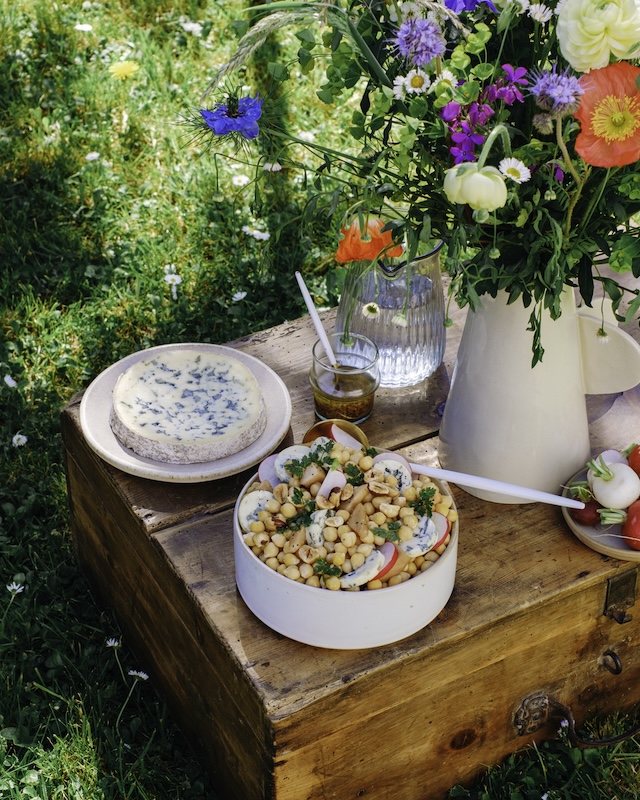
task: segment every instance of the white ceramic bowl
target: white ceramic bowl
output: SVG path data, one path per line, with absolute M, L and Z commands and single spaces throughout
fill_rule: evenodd
M 255 475 L 243 488 L 234 512 L 234 550 L 237 587 L 246 605 L 261 621 L 278 633 L 304 644 L 333 649 L 361 649 L 389 644 L 412 635 L 430 623 L 446 605 L 454 588 L 458 543 L 458 521 L 452 524 L 450 542 L 441 557 L 427 570 L 398 585 L 371 591 L 334 591 L 308 586 L 285 577 L 265 565 L 244 542 L 238 519 L 238 504 L 250 484 L 258 479 Z M 450 494 L 445 484 L 434 481 L 443 494 Z

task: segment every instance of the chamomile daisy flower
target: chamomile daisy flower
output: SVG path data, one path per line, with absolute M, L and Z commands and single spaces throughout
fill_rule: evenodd
M 531 173 L 521 160 L 512 157 L 503 159 L 498 165 L 501 173 L 515 182 L 519 184 L 526 182 L 530 179 Z
M 378 304 L 374 302 L 370 302 L 363 306 L 361 312 L 364 317 L 369 318 L 373 318 L 377 316 L 380 310 Z
M 531 18 L 535 21 L 543 24 L 549 21 L 553 15 L 553 10 L 543 3 L 534 3 L 529 6 L 528 13 Z
M 427 92 L 430 94 L 434 93 L 439 85 L 443 82 L 448 83 L 451 87 L 455 87 L 458 83 L 458 80 L 454 74 L 450 70 L 444 69 L 440 74 L 434 77 Z

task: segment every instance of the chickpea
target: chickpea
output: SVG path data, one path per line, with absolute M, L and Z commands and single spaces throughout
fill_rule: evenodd
M 276 545 L 279 549 L 283 548 L 286 541 L 287 541 L 285 535 L 281 533 L 274 533 L 271 537 L 271 542 Z
M 338 537 L 338 529 L 335 528 L 325 527 L 323 532 L 324 540 L 328 542 L 333 542 L 337 541 Z
M 300 572 L 297 566 L 291 565 L 286 567 L 283 573 L 284 576 L 292 580 L 298 580 L 300 577 Z
M 360 458 L 357 464 L 358 468 L 363 472 L 366 472 L 372 468 L 373 464 L 373 457 L 365 455 Z
M 450 509 L 447 515 L 448 520 L 453 524 L 454 522 L 458 520 L 458 514 L 457 510 Z
M 284 553 L 283 563 L 288 566 L 296 565 L 296 566 L 300 563 L 300 559 L 296 555 L 292 553 Z
M 411 502 L 417 500 L 417 492 L 414 486 L 410 486 L 412 487 L 407 487 L 404 491 L 403 495 L 407 502 Z
M 351 547 L 356 544 L 357 538 L 357 534 L 349 529 L 339 536 L 342 544 L 347 548 Z
M 372 522 L 374 522 L 377 527 L 379 527 L 385 524 L 387 520 L 385 514 L 381 511 L 376 511 L 370 518 Z
M 269 541 L 264 547 L 264 551 L 265 558 L 277 557 L 281 549 L 272 541 Z
M 346 559 L 342 565 L 342 569 L 344 574 L 347 574 L 353 571 L 353 567 L 350 559 Z
M 370 555 L 373 550 L 373 543 L 363 543 L 359 545 L 358 544 L 356 552 L 361 553 L 366 557 Z
M 316 497 L 321 487 L 321 483 L 317 482 L 318 483 L 313 483 L 309 488 L 309 492 L 311 496 L 312 497 Z
M 267 558 L 264 563 L 271 569 L 275 571 L 278 567 L 280 562 L 275 558 Z
M 363 564 L 365 560 L 365 555 L 359 552 L 357 552 L 351 555 L 351 563 L 352 569 L 358 569 Z
M 306 585 L 311 586 L 316 588 L 320 588 L 321 585 L 319 576 L 314 574 L 314 575 L 310 576 L 306 581 Z
M 325 585 L 326 589 L 334 591 L 340 590 L 341 586 L 340 579 L 336 576 L 329 576 L 325 581 Z
M 381 580 L 375 579 L 374 579 L 367 584 L 367 588 L 370 590 L 374 590 L 382 588 L 383 585 Z
M 252 547 L 254 546 L 253 535 L 252 533 L 246 533 L 244 534 L 243 535 L 243 540 L 247 546 L 251 548 Z
M 290 519 L 297 515 L 298 511 L 292 503 L 288 502 L 281 506 L 280 512 L 286 519 Z
M 256 521 L 252 521 L 249 526 L 251 531 L 255 533 L 265 532 L 265 525 L 263 521 L 258 520 Z
M 265 506 L 264 510 L 272 514 L 277 514 L 280 510 L 280 503 L 274 498 L 268 500 Z
M 308 579 L 314 575 L 314 569 L 312 565 L 307 563 L 303 563 L 298 566 L 301 578 L 307 583 Z
M 376 510 L 371 501 L 371 500 L 363 502 L 364 509 L 367 515 L 371 516 Z
M 334 549 L 335 552 L 347 553 L 348 549 L 348 547 L 342 542 L 336 542 Z
M 403 525 L 398 529 L 397 534 L 401 542 L 405 542 L 413 537 L 413 529 L 405 525 Z
M 332 564 L 338 566 L 343 566 L 346 560 L 346 554 L 339 552 L 335 552 L 327 556 L 327 561 Z

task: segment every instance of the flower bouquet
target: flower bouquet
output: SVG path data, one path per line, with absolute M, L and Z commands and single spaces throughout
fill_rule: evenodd
M 534 364 L 543 357 L 542 311 L 559 318 L 564 288 L 577 286 L 585 304 L 591 305 L 598 281 L 620 319 L 633 320 L 640 309 L 640 290 L 625 287 L 601 266 L 640 278 L 640 242 L 634 217 L 640 210 L 640 5 L 634 0 L 566 0 L 530 3 L 526 0 L 333 0 L 325 2 L 274 2 L 251 8 L 251 21 L 244 21 L 236 55 L 217 71 L 207 92 L 208 106 L 195 119 L 198 127 L 217 142 L 230 136 L 247 144 L 262 136 L 269 143 L 269 162 L 292 166 L 292 146 L 303 146 L 316 157 L 314 209 L 325 196 L 331 213 L 341 213 L 347 235 L 356 216 L 366 244 L 369 215 L 381 216 L 394 245 L 405 245 L 409 259 L 434 240 L 443 240 L 443 260 L 451 277 L 450 292 L 460 305 L 476 306 L 483 295 L 496 296 L 500 290 L 529 309 Z M 347 152 L 318 141 L 311 143 L 268 121 L 269 96 L 227 86 L 237 71 L 269 36 L 290 25 L 299 41 L 297 70 L 285 63 L 269 65 L 270 77 L 282 91 L 289 80 L 308 81 L 319 99 L 329 106 L 357 98 L 349 130 L 354 146 Z

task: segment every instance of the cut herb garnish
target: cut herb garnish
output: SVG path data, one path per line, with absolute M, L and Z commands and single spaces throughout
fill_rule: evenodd
M 436 493 L 436 489 L 433 487 L 427 487 L 429 488 L 424 488 L 419 491 L 417 499 L 409 502 L 410 507 L 414 509 L 417 517 L 426 516 L 430 517 L 432 515 L 433 507 L 433 499 Z
M 303 490 L 299 487 L 295 487 L 292 492 L 291 499 L 293 505 L 297 506 L 301 506 L 304 501 L 304 494 Z
M 354 462 L 350 462 L 345 465 L 344 470 L 348 483 L 357 486 L 361 485 L 365 482 L 364 474 Z
M 312 464 L 316 464 L 327 471 L 332 468 L 335 460 L 331 455 L 335 442 L 329 441 L 318 446 L 300 459 L 293 459 L 284 465 L 284 469 L 293 476 L 300 478 L 303 474 L 306 467 Z
M 395 542 L 399 541 L 398 532 L 401 526 L 401 523 L 397 521 L 392 521 L 388 523 L 387 528 L 377 527 L 372 530 L 374 534 L 391 542 Z
M 340 577 L 342 573 L 342 569 L 338 566 L 329 564 L 324 558 L 318 558 L 314 564 L 314 572 L 320 575 Z
M 298 530 L 303 527 L 307 527 L 311 525 L 313 521 L 310 515 L 318 509 L 315 501 L 312 500 L 305 503 L 303 507 L 298 514 L 287 520 L 286 524 L 286 528 L 293 530 Z

